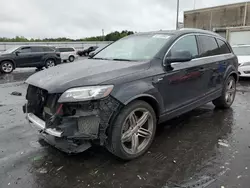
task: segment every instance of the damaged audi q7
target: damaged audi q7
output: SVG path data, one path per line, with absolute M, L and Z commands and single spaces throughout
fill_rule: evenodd
M 140 33 L 126 37 L 115 42 L 98 52 L 94 57 L 70 64 L 66 64 L 36 73 L 27 79 L 28 88 L 26 97 L 27 101 L 23 108 L 29 122 L 37 127 L 43 139 L 60 150 L 70 153 L 82 152 L 96 143 L 104 146 L 115 155 L 126 160 L 131 160 L 144 154 L 150 146 L 154 138 L 157 124 L 173 118 L 211 101 L 218 108 L 229 108 L 234 101 L 236 90 L 236 83 L 238 79 L 238 62 L 229 44 L 221 37 L 215 33 L 201 30 L 186 29 L 175 31 L 164 31 L 144 33 Z

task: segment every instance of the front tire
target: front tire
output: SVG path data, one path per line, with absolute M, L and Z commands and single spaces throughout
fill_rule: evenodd
M 46 68 L 48 68 L 56 66 L 55 60 L 51 59 L 47 59 L 49 60 L 46 60 L 45 65 Z
M 230 76 L 226 81 L 223 88 L 222 95 L 218 98 L 213 101 L 212 101 L 214 105 L 218 108 L 224 108 L 222 109 L 229 108 L 233 103 L 235 98 L 236 92 L 236 81 L 234 77 L 232 76 Z
M 70 56 L 69 59 L 70 62 L 72 62 L 76 59 L 75 58 L 74 56 Z
M 123 108 L 116 118 L 111 126 L 110 134 L 108 140 L 107 149 L 112 153 L 120 158 L 124 160 L 131 160 L 141 156 L 146 152 L 151 145 L 155 135 L 156 127 L 157 122 L 155 113 L 152 107 L 147 103 L 143 101 L 134 101 Z
M 12 62 L 8 61 L 3 61 L 0 66 L 0 70 L 2 73 L 9 74 L 13 72 L 14 68 L 14 64 Z

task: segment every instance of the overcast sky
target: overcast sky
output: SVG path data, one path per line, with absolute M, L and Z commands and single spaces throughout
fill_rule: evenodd
M 8 0 L 0 0 L 0 37 L 6 37 L 23 36 L 29 38 L 62 37 L 75 38 L 82 38 L 92 36 L 101 35 L 102 28 L 107 33 L 117 30 L 148 31 L 164 29 L 172 29 L 175 27 L 176 13 L 176 0 L 90 0 Z M 201 8 L 231 3 L 243 2 L 240 0 L 196 0 L 195 8 Z M 183 10 L 190 10 L 194 8 L 194 0 L 180 0 L 180 19 L 183 20 Z

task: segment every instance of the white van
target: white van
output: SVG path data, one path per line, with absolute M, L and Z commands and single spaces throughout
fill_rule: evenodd
M 64 61 L 69 60 L 71 62 L 72 62 L 76 59 L 78 58 L 77 51 L 76 52 L 75 48 L 71 47 L 58 47 L 56 48 L 59 53 L 60 51 L 60 56 L 63 62 Z

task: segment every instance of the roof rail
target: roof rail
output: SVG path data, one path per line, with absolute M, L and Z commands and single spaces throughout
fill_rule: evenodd
M 209 30 L 205 30 L 196 28 L 182 28 L 178 30 L 182 31 L 183 29 L 183 31 L 187 30 L 198 31 L 205 32 L 215 35 L 220 35 L 217 33 Z

